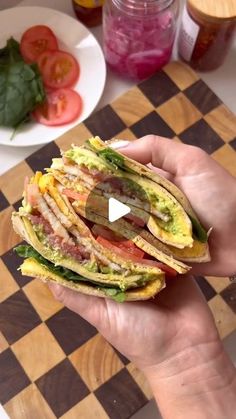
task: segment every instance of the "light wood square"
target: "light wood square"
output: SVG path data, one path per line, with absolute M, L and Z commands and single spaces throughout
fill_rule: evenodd
M 157 108 L 157 111 L 164 120 L 173 130 L 177 135 L 179 134 L 199 120 L 200 120 L 202 115 L 183 93 L 180 93 L 175 96 Z
M 63 306 L 62 304 L 55 300 L 47 285 L 39 279 L 35 279 L 28 283 L 23 289 L 28 298 L 31 302 L 33 306 L 43 321 L 47 320 L 50 317 L 60 310 Z
M 179 88 L 179 89 L 183 90 L 187 88 L 199 80 L 199 78 L 197 74 L 187 65 L 182 62 L 175 61 L 170 63 L 165 67 L 164 66 L 164 70 L 172 80 Z
M 126 367 L 131 375 L 143 392 L 147 398 L 148 399 L 150 400 L 153 396 L 151 389 L 147 380 L 143 373 L 133 364 L 131 363 L 129 363 Z
M 22 240 L 19 235 L 16 234 L 13 229 L 11 220 L 11 216 L 14 209 L 14 208 L 11 206 L 0 212 L 0 230 L 1 238 L 5 238 L 0 240 L 0 256 L 2 255 L 9 250 L 22 241 Z
M 30 178 L 33 174 L 33 171 L 25 161 L 23 161 L 11 169 L 0 177 L 0 188 L 10 203 L 14 203 L 18 201 L 22 196 L 24 185 L 25 178 L 28 177 Z
M 227 144 L 225 144 L 225 145 L 213 153 L 212 156 L 215 160 L 219 163 L 229 172 L 234 176 L 236 176 L 236 154 L 234 150 Z
M 52 334 L 44 323 L 42 323 L 37 327 L 30 332 L 12 345 L 12 349 L 19 361 L 21 363 L 30 379 L 33 381 L 37 380 L 37 379 L 57 364 L 65 358 L 65 354 L 64 353 Z
M 5 404 L 4 407 L 6 411 L 10 418 L 15 419 L 34 419 L 38 418 L 47 419 L 52 419 L 56 418 L 56 417 L 43 397 L 38 389 L 34 383 L 31 384 Z
M 0 333 L 0 353 L 4 351 L 4 350 L 8 348 L 8 346 L 9 346 L 7 341 L 1 332 Z
M 214 316 L 217 328 L 219 332 L 221 339 L 225 338 L 228 335 L 235 330 L 236 330 L 236 316 L 220 295 L 216 296 L 210 300 L 208 304 Z
M 79 145 L 77 146 L 82 145 L 85 141 L 93 136 L 83 123 L 81 123 L 70 130 L 68 131 L 56 140 L 55 141 L 59 148 L 64 151 L 70 148 L 72 144 Z
M 90 394 L 80 402 L 72 408 L 62 416 L 61 415 L 60 419 L 94 419 L 92 418 L 101 419 L 109 419 L 109 418 L 102 406 L 97 399 L 94 394 Z
M 116 137 L 116 139 L 124 140 L 133 141 L 137 138 L 136 137 L 129 128 L 128 128 L 124 130 L 119 133 Z
M 0 302 L 4 301 L 6 299 L 11 295 L 16 292 L 19 288 L 18 284 L 16 282 L 1 259 L 0 260 Z
M 130 126 L 141 119 L 149 113 L 154 110 L 154 107 L 139 89 L 138 87 L 135 87 L 130 90 L 124 94 L 112 103 L 112 107 L 126 125 Z
M 228 142 L 232 140 L 236 135 L 236 117 L 225 105 L 221 105 L 215 109 L 206 115 L 205 114 L 204 118 L 207 122 L 217 133 L 224 141 Z
M 120 371 L 124 366 L 120 359 L 114 350 L 106 340 L 99 334 L 95 336 L 74 352 L 68 357 L 90 390 L 93 391 L 95 390 L 108 380 L 114 375 Z
M 228 277 L 222 277 L 206 276 L 207 281 L 208 281 L 215 290 L 218 294 L 219 293 L 224 289 L 230 284 L 230 281 Z

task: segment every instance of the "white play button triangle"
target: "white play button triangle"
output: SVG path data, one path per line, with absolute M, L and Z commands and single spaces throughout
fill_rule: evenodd
M 114 222 L 131 212 L 131 209 L 126 205 L 114 198 L 109 198 L 108 205 L 108 218 L 110 222 Z

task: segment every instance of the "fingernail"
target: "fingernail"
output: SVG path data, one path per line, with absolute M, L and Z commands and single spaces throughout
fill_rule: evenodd
M 115 141 L 116 142 L 110 144 L 110 147 L 114 149 L 118 149 L 127 147 L 131 142 L 126 140 L 119 140 Z

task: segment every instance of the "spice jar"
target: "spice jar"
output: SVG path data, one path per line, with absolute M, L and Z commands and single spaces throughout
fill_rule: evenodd
M 154 73 L 162 67 L 170 60 L 176 31 L 176 27 L 179 10 L 179 0 L 149 0 L 145 1 L 137 0 L 106 0 L 103 10 L 103 26 L 104 52 L 106 60 L 112 70 L 125 77 L 137 80 L 145 79 Z
M 178 44 L 180 57 L 187 62 L 194 68 L 200 71 L 204 71 L 213 70 L 219 67 L 223 62 L 232 43 L 236 25 L 236 0 L 188 0 L 184 9 Z
M 76 15 L 78 19 L 79 20 L 87 26 L 90 27 L 96 26 L 100 24 L 102 20 L 102 7 L 104 3 L 104 0 L 72 0 L 72 4 Z

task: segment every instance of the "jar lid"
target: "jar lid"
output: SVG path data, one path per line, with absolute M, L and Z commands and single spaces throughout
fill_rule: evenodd
M 195 12 L 203 18 L 215 21 L 224 20 L 236 20 L 236 0 L 188 0 L 188 4 L 192 7 Z

